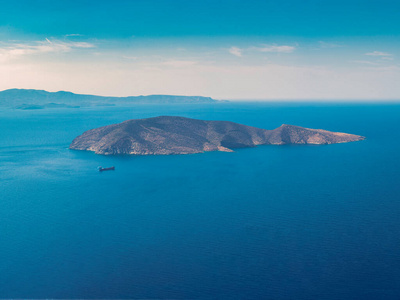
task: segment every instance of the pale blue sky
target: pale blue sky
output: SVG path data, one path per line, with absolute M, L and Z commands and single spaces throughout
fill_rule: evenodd
M 15 88 L 35 88 L 53 91 L 68 90 L 75 92 L 108 95 L 169 94 L 202 95 L 223 99 L 306 99 L 315 100 L 330 99 L 353 100 L 366 99 L 387 100 L 400 99 L 400 65 L 398 61 L 400 46 L 400 5 L 398 1 L 251 1 L 226 0 L 216 1 L 119 0 L 112 1 L 34 1 L 18 1 L 1 3 L 0 18 L 0 89 Z

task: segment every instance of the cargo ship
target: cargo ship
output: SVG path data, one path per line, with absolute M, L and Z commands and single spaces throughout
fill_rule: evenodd
M 104 171 L 115 170 L 115 167 L 114 166 L 110 167 L 104 168 L 100 166 L 99 168 L 98 166 L 98 169 L 100 172 Z

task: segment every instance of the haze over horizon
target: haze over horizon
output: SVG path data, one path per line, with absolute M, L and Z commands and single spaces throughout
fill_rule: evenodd
M 400 46 L 398 16 L 400 12 L 400 4 L 393 1 L 302 1 L 238 1 L 192 1 L 170 0 L 130 1 L 118 0 L 110 4 L 106 1 L 83 1 L 55 2 L 38 0 L 34 8 L 25 1 L 4 3 L 0 12 L 0 90 L 15 88 L 41 89 L 53 92 L 63 90 L 76 93 L 110 96 L 126 96 L 159 94 L 208 96 L 217 99 L 277 100 L 281 99 L 306 100 L 400 100 L 400 65 L 398 61 Z

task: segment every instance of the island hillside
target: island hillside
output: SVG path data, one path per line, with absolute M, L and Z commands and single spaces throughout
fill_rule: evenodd
M 118 154 L 149 155 L 183 154 L 198 153 L 209 151 L 231 151 L 236 148 L 253 147 L 260 145 L 307 144 L 325 144 L 342 143 L 363 140 L 364 137 L 356 135 L 329 131 L 318 129 L 312 129 L 289 125 L 283 125 L 273 130 L 267 130 L 226 121 L 208 121 L 172 116 L 162 116 L 146 119 L 135 119 L 90 130 L 75 138 L 70 145 L 69 149 L 93 151 L 97 154 L 113 155 Z

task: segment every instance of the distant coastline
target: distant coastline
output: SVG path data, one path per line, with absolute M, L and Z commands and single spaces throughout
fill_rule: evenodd
M 198 96 L 164 95 L 155 95 L 119 97 L 100 96 L 85 94 L 77 94 L 65 91 L 53 92 L 49 92 L 44 90 L 28 89 L 9 89 L 0 92 L 0 107 L 5 107 L 29 110 L 33 109 L 56 108 L 74 108 L 92 106 L 108 106 L 123 105 L 146 104 L 209 104 L 227 102 L 226 100 L 216 100 L 210 97 Z

